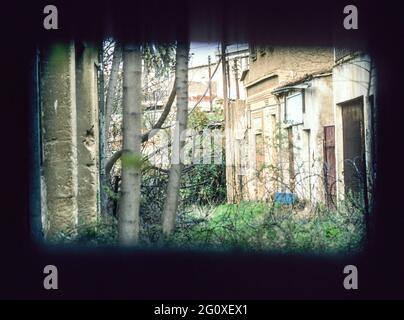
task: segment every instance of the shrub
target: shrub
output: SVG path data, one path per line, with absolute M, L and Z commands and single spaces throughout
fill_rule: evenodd
M 360 250 L 363 237 L 363 213 L 359 211 L 347 211 L 346 203 L 341 203 L 338 210 L 319 206 L 313 209 L 311 217 L 303 217 L 298 215 L 296 209 L 291 206 L 282 206 L 260 202 L 243 202 L 239 204 L 220 205 L 202 220 L 197 220 L 195 212 L 185 213 L 190 217 L 194 217 L 194 223 L 186 226 L 179 227 L 169 241 L 169 245 L 188 248 L 235 249 L 248 250 L 271 250 L 289 252 L 337 253 L 351 251 Z

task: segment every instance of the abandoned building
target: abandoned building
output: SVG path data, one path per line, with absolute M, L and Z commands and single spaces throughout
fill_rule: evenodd
M 310 109 L 306 104 L 306 99 L 314 98 L 309 94 L 305 94 L 305 87 L 309 86 L 304 83 L 298 83 L 314 73 L 319 73 L 312 81 L 316 86 L 321 85 L 327 92 L 327 74 L 326 70 L 330 70 L 333 64 L 333 52 L 331 48 L 303 48 L 293 47 L 257 48 L 252 46 L 250 58 L 249 69 L 244 70 L 241 77 L 247 92 L 247 97 L 245 101 L 240 100 L 230 103 L 229 109 L 229 116 L 226 120 L 226 128 L 231 131 L 229 141 L 226 141 L 226 164 L 231 170 L 227 170 L 228 194 L 229 201 L 248 200 L 260 200 L 267 199 L 277 192 L 294 192 L 296 181 L 294 172 L 297 167 L 301 171 L 302 161 L 310 156 L 301 149 L 296 155 L 297 146 L 293 145 L 294 139 L 297 144 L 309 143 L 308 125 L 307 121 L 311 120 L 308 113 L 305 127 L 304 121 L 306 110 Z M 332 117 L 332 105 L 328 100 L 326 105 L 321 104 L 320 112 L 328 110 L 327 115 Z M 308 183 L 301 184 L 300 188 Z M 321 96 L 316 98 L 321 101 Z
M 349 190 L 358 192 L 366 188 L 371 179 L 370 174 L 373 170 L 375 106 L 374 108 L 375 73 L 369 56 L 355 52 L 345 51 L 339 54 L 332 48 L 288 48 L 284 47 L 262 48 L 252 47 L 249 68 L 243 71 L 241 77 L 247 92 L 246 100 L 230 101 L 226 114 L 225 127 L 229 132 L 226 142 L 226 169 L 228 201 L 255 200 L 275 200 L 289 203 L 297 199 L 334 204 Z

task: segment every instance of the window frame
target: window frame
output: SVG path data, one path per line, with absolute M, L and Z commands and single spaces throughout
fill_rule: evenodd
M 299 90 L 301 91 L 290 93 L 292 94 L 286 94 L 284 98 L 284 123 L 291 126 L 298 125 L 300 125 L 304 123 L 305 105 L 305 97 L 304 90 Z M 299 113 L 299 117 L 296 122 L 294 119 L 290 120 L 289 121 L 289 117 L 291 114 L 288 110 L 288 102 L 289 101 L 287 100 L 298 96 L 302 97 L 301 98 L 301 102 L 300 106 L 301 110 Z

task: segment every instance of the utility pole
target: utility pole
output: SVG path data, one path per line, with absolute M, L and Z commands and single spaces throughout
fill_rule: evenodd
M 209 96 L 210 108 L 210 112 L 213 112 L 212 96 L 211 83 L 211 58 L 209 54 L 208 59 L 208 74 L 209 80 L 208 84 L 209 90 Z
M 231 121 L 228 102 L 228 93 L 227 72 L 226 51 L 226 46 L 224 42 L 222 42 L 221 47 L 222 72 L 223 82 L 223 106 L 225 126 L 225 147 L 226 169 L 226 177 L 227 199 L 228 202 L 233 202 L 234 198 L 233 187 L 232 172 L 233 174 L 233 167 L 231 139 L 231 129 L 230 121 Z
M 236 97 L 238 101 L 240 98 L 239 86 L 238 71 L 238 60 L 236 57 L 234 60 L 234 69 L 235 77 L 236 93 Z
M 223 105 L 225 117 L 226 117 L 227 112 L 228 108 L 228 95 L 227 72 L 227 67 L 225 51 L 225 46 L 222 42 L 221 49 L 222 70 L 223 84 Z
M 228 63 L 227 61 L 226 64 L 226 70 L 227 76 L 228 92 L 228 96 L 230 99 L 231 95 L 231 85 L 230 70 L 230 66 L 229 68 L 230 62 L 230 58 Z M 226 60 L 226 55 L 225 58 Z

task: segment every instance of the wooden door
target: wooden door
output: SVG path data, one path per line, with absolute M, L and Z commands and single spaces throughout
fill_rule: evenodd
M 364 189 L 366 183 L 365 174 L 365 154 L 364 131 L 363 108 L 362 99 L 358 99 L 342 106 L 343 132 L 343 138 L 344 174 L 345 193 L 349 190 L 356 193 Z
M 324 129 L 324 179 L 326 199 L 327 204 L 333 204 L 335 200 L 336 190 L 335 186 L 336 182 L 336 168 L 335 145 L 335 126 L 325 126 Z

